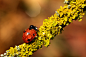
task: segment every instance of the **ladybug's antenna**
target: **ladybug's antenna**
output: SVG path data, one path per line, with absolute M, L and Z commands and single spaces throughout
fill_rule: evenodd
M 33 29 L 37 31 L 37 27 L 32 25 L 31 24 L 29 29 L 31 29 L 29 30 Z

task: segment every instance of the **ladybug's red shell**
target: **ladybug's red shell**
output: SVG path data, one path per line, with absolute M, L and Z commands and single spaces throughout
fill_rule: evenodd
M 34 29 L 28 30 L 30 29 L 26 29 L 24 33 L 23 31 L 23 41 L 26 43 L 28 43 L 32 41 L 37 34 L 35 30 Z

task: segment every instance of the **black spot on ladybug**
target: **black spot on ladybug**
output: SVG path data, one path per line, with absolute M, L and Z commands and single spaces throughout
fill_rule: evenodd
M 35 34 L 32 35 L 35 36 Z
M 35 42 L 36 38 L 35 38 L 30 42 L 26 44 L 30 44 L 34 42 Z
M 30 39 L 26 40 L 29 41 L 30 41 Z
M 25 33 L 27 31 L 22 31 Z

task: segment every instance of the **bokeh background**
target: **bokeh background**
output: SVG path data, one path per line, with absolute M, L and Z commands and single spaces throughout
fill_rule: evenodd
M 48 18 L 49 17 L 55 13 L 55 9 L 56 10 L 60 8 L 60 6 L 64 6 L 64 0 L 0 0 L 0 54 L 5 52 L 5 51 L 11 47 L 15 47 L 13 46 L 21 44 L 23 43 L 22 37 L 23 31 L 29 27 L 30 25 L 34 25 L 38 27 L 39 28 L 42 24 L 44 19 Z M 61 33 L 63 34 L 58 35 L 53 39 L 55 40 L 51 40 L 51 43 L 49 47 L 47 48 L 43 46 L 43 48 L 38 50 L 38 51 L 34 53 L 31 57 L 86 57 L 86 15 L 84 15 L 82 19 L 84 19 L 80 22 L 77 21 L 79 20 L 74 21 L 69 25 L 65 27 L 63 32 Z

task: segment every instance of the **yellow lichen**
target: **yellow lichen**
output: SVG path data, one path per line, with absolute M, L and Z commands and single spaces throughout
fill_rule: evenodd
M 6 52 L 8 56 L 8 57 L 18 55 L 16 56 L 24 57 L 28 57 L 28 56 L 33 54 L 33 51 L 37 51 L 38 49 L 42 48 L 43 43 L 45 47 L 48 47 L 50 44 L 50 39 L 55 37 L 56 34 L 60 35 L 58 34 L 60 34 L 62 29 L 63 29 L 63 25 L 66 26 L 64 25 L 68 25 L 74 20 L 76 20 L 76 17 L 79 21 L 83 20 L 81 19 L 85 13 L 84 14 L 83 9 L 86 5 L 84 2 L 86 2 L 86 0 L 65 0 L 64 4 L 65 3 L 64 7 L 60 6 L 60 9 L 57 9 L 57 11 L 55 11 L 55 14 L 50 17 L 47 18 L 49 19 L 44 19 L 43 24 L 44 25 L 40 26 L 39 31 L 37 33 L 38 35 L 36 40 L 34 40 L 36 41 L 30 44 L 28 44 L 24 43 L 18 46 L 13 47 L 15 48 L 11 47 L 10 48 L 10 49 L 6 51 Z M 69 6 L 68 4 L 69 2 Z

